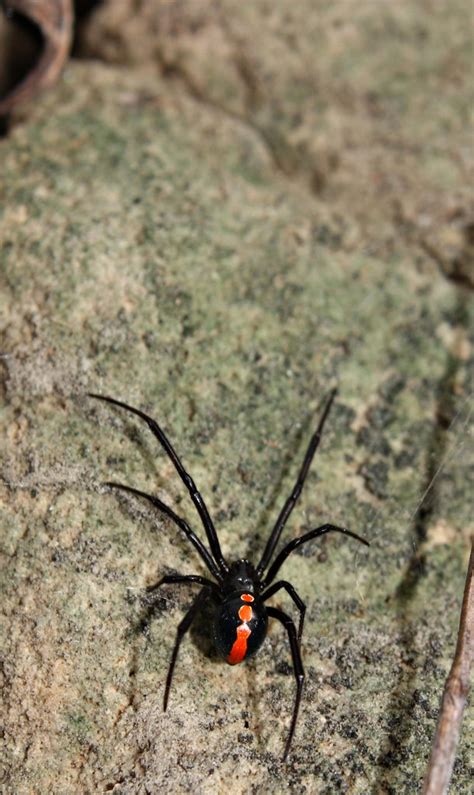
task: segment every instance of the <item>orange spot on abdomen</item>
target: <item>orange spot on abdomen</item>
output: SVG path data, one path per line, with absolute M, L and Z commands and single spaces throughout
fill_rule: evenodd
M 239 610 L 239 618 L 244 622 L 248 622 L 251 620 L 252 616 L 252 608 L 248 605 L 243 605 Z
M 240 663 L 245 658 L 247 650 L 247 640 L 251 633 L 251 631 L 246 623 L 245 623 L 237 627 L 237 637 L 227 658 L 227 662 L 232 665 Z

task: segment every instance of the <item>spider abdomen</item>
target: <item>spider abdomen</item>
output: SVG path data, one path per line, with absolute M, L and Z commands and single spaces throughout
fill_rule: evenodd
M 263 603 L 252 594 L 245 592 L 231 595 L 217 607 L 214 625 L 214 640 L 216 648 L 229 664 L 234 665 L 255 654 L 261 645 L 265 637 L 267 629 L 267 612 Z

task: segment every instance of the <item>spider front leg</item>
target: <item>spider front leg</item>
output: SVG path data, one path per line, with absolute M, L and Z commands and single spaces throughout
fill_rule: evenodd
M 305 675 L 304 672 L 295 625 L 290 617 L 282 611 L 276 608 L 270 607 L 267 610 L 268 615 L 277 619 L 283 624 L 287 631 L 289 640 L 297 689 L 290 728 L 283 756 L 283 762 L 287 758 L 290 748 L 296 725 L 301 699 Z
M 337 393 L 337 389 L 333 389 L 330 393 L 318 425 L 310 441 L 299 473 L 295 484 L 291 493 L 280 512 L 274 527 L 267 542 L 263 555 L 256 569 L 258 576 L 261 576 L 269 563 L 272 557 L 282 531 L 299 498 L 308 474 L 312 461 L 320 442 L 325 424 L 335 397 Z
M 187 489 L 201 519 L 213 556 L 221 575 L 228 572 L 228 565 L 223 557 L 215 528 L 203 498 L 192 478 L 184 468 L 180 459 L 163 430 L 156 421 L 140 410 L 113 398 L 95 393 L 89 393 L 90 397 L 103 401 L 126 410 L 142 419 L 147 425 L 170 459 L 183 483 Z M 170 515 L 169 511 L 164 510 Z
M 279 553 L 270 567 L 262 582 L 264 588 L 270 584 L 275 577 L 278 571 L 290 554 L 298 547 L 313 539 L 331 532 L 337 532 L 355 539 L 367 546 L 371 546 L 369 542 L 357 534 L 345 528 L 339 527 L 328 523 L 314 529 L 302 536 L 294 539 L 287 544 Z
M 267 589 L 261 596 L 262 601 L 265 601 L 275 594 L 279 589 L 284 588 L 295 604 L 298 610 L 300 615 L 298 629 L 298 644 L 300 646 L 303 629 L 305 614 L 306 610 L 306 606 L 294 587 L 288 581 L 280 580 Z
M 213 559 L 203 544 L 193 531 L 189 525 L 183 518 L 179 516 L 167 505 L 157 497 L 127 485 L 111 481 L 104 483 L 105 486 L 120 490 L 146 499 L 156 508 L 169 517 L 186 535 L 198 552 L 215 578 L 220 581 L 222 577 Z

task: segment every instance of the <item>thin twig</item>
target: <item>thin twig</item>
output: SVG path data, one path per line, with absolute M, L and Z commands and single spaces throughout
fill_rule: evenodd
M 432 753 L 423 788 L 423 795 L 446 795 L 448 789 L 455 758 L 463 714 L 469 689 L 470 670 L 474 651 L 474 582 L 473 578 L 474 560 L 474 539 L 472 544 L 462 607 L 456 650 L 452 666 L 445 685 Z

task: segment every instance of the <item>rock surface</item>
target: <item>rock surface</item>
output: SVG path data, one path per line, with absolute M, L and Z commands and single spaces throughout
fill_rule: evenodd
M 373 4 L 272 4 L 260 2 L 212 16 L 207 4 L 200 5 L 202 26 L 188 25 L 189 3 L 180 29 L 163 26 L 147 63 L 71 62 L 63 79 L 0 144 L 0 234 L 2 410 L 1 513 L 1 786 L 4 793 L 282 793 L 412 793 L 418 791 L 428 760 L 443 683 L 454 651 L 472 522 L 468 493 L 472 468 L 472 308 L 468 189 L 468 4 Z M 341 389 L 302 498 L 284 534 L 287 540 L 327 520 L 348 526 L 371 539 L 370 549 L 330 535 L 290 557 L 283 572 L 309 606 L 302 650 L 308 679 L 291 757 L 280 763 L 295 691 L 287 642 L 281 627 L 273 625 L 259 656 L 231 669 L 210 650 L 205 616 L 182 645 L 168 712 L 162 713 L 162 692 L 176 628 L 192 596 L 185 587 L 165 588 L 148 625 L 143 589 L 169 571 L 205 573 L 192 548 L 171 523 L 134 498 L 117 497 L 100 484 L 112 478 L 158 494 L 200 530 L 197 518 L 172 467 L 141 423 L 86 398 L 88 390 L 114 395 L 159 418 L 201 489 L 217 524 L 226 556 L 257 555 L 295 477 L 321 400 L 335 382 Z M 469 721 L 466 715 L 452 791 L 468 791 Z M 94 29 L 105 38 L 107 3 L 86 40 L 92 53 Z M 274 603 L 294 610 L 281 595 Z

